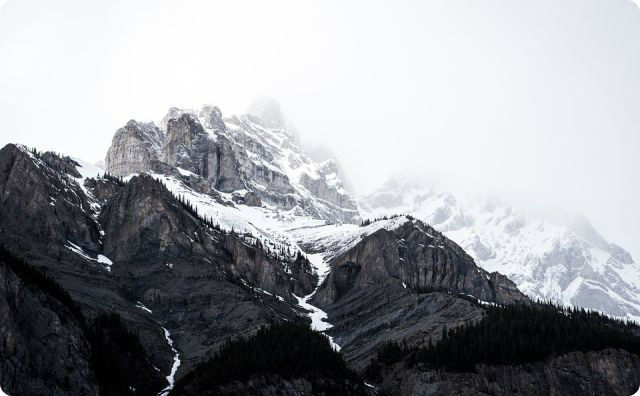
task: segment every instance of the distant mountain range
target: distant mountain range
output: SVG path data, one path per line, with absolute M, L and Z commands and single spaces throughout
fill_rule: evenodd
M 363 217 L 373 218 L 394 213 L 409 213 L 431 225 L 459 244 L 472 256 L 478 265 L 489 271 L 497 271 L 506 275 L 517 284 L 519 289 L 533 299 L 553 300 L 568 306 L 576 306 L 597 310 L 613 316 L 640 321 L 640 267 L 623 248 L 605 240 L 583 216 L 562 222 L 548 220 L 543 216 L 517 211 L 512 205 L 499 199 L 452 195 L 398 177 L 363 199 L 360 204 Z

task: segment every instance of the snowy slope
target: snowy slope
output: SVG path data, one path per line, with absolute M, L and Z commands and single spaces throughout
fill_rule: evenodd
M 252 114 L 244 114 L 223 118 L 219 108 L 205 104 L 200 111 L 172 108 L 159 124 L 160 129 L 166 132 L 164 146 L 155 151 L 159 160 L 177 168 L 181 175 L 204 175 L 207 182 L 218 191 L 237 194 L 240 198 L 249 191 L 257 194 L 266 203 L 284 210 L 295 209 L 297 214 L 327 221 L 359 223 L 360 219 L 355 200 L 345 189 L 339 174 L 339 166 L 332 159 L 317 163 L 299 148 L 295 137 L 287 128 L 284 120 L 277 122 L 272 120 L 282 116 L 278 109 L 270 111 L 261 107 L 262 115 L 273 121 L 267 122 Z M 176 125 L 176 121 L 185 114 L 192 118 L 198 127 L 206 132 L 205 138 L 192 131 L 185 133 L 174 126 L 172 131 L 169 124 Z M 111 163 L 113 169 L 119 169 L 118 163 Z
M 393 181 L 362 200 L 361 207 L 365 219 L 393 213 L 407 213 L 425 221 L 441 231 L 464 248 L 482 268 L 490 272 L 497 271 L 507 276 L 516 283 L 521 291 L 533 298 L 554 300 L 570 306 L 580 306 L 598 310 L 614 316 L 640 320 L 640 265 L 634 262 L 629 254 L 621 248 L 604 240 L 584 219 L 564 223 L 554 222 L 540 216 L 517 211 L 507 203 L 486 198 L 470 197 L 458 197 L 410 183 Z

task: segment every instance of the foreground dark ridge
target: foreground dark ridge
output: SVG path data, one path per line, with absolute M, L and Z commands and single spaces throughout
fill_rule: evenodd
M 484 306 L 485 315 L 479 321 L 448 330 L 444 329 L 434 344 L 430 338 L 425 345 L 413 346 L 403 342 L 390 342 L 383 344 L 364 371 L 365 378 L 385 391 L 395 394 L 411 381 L 414 391 L 438 382 L 442 390 L 457 394 L 484 394 L 507 395 L 513 392 L 524 395 L 551 394 L 558 393 L 579 394 L 583 388 L 600 395 L 630 395 L 640 387 L 640 328 L 635 324 L 613 319 L 598 313 L 560 307 L 552 304 L 517 304 L 505 306 Z M 625 364 L 618 367 L 614 362 L 619 360 Z
M 230 395 L 267 393 L 280 394 L 347 395 L 365 395 L 371 393 L 354 372 L 348 369 L 341 355 L 332 348 L 327 338 L 312 330 L 305 324 L 282 324 L 260 329 L 254 336 L 246 339 L 240 338 L 228 342 L 211 358 L 197 367 L 179 381 L 172 395 L 200 395 L 211 394 Z
M 2 389 L 13 395 L 64 394 L 89 394 L 116 395 L 133 394 L 132 388 L 141 390 L 135 394 L 155 395 L 164 385 L 164 378 L 148 362 L 148 358 L 138 336 L 127 328 L 117 313 L 101 314 L 94 318 L 86 318 L 79 307 L 62 287 L 36 269 L 13 255 L 0 245 L 0 310 L 3 314 L 0 354 L 3 358 Z

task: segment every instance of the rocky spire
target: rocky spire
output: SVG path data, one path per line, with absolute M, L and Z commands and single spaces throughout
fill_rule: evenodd
M 115 134 L 105 159 L 106 169 L 109 173 L 120 176 L 124 176 L 134 173 L 139 173 L 151 170 L 151 163 L 158 158 L 162 148 L 164 139 L 164 133 L 153 123 L 142 123 L 131 119 L 126 125 L 118 130 Z

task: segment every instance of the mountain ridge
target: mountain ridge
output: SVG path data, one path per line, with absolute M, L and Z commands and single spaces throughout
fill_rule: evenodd
M 183 389 L 210 383 L 203 374 L 186 378 L 236 336 L 253 337 L 261 328 L 300 322 L 327 336 L 329 345 L 359 376 L 386 343 L 403 341 L 416 348 L 441 339 L 447 329 L 464 328 L 486 320 L 486 308 L 519 303 L 536 307 L 507 276 L 478 267 L 472 255 L 444 233 L 412 215 L 397 215 L 361 223 L 356 200 L 344 190 L 335 161 L 314 162 L 296 144 L 278 107 L 262 108 L 273 115 L 267 123 L 253 114 L 223 118 L 218 108 L 206 105 L 198 112 L 172 108 L 159 126 L 131 121 L 117 131 L 106 159 L 107 173 L 78 160 L 8 144 L 0 153 L 0 242 L 66 289 L 83 314 L 92 320 L 106 314 L 117 314 L 126 327 L 139 333 L 144 369 L 163 374 L 168 382 L 161 394 L 171 394 L 174 384 L 184 380 Z M 390 387 L 399 372 L 387 373 L 378 386 L 397 394 L 409 394 L 402 381 L 411 381 L 425 394 L 446 394 L 453 376 L 427 376 L 410 371 Z M 309 392 L 309 382 L 268 375 L 229 384 L 216 383 L 220 392 L 247 389 L 263 394 L 274 394 L 278 388 Z M 602 376 L 606 392 L 623 389 L 618 381 L 633 373 L 619 369 L 624 364 L 636 365 L 637 355 L 628 356 L 616 348 L 610 355 L 594 350 L 594 359 L 604 359 L 612 369 Z M 561 383 L 559 388 L 570 392 L 593 384 L 585 379 L 591 369 L 574 356 L 563 361 L 580 375 L 577 383 Z M 374 393 L 373 388 L 358 381 L 338 384 L 321 375 L 310 382 L 353 392 Z M 494 367 L 469 380 L 470 388 L 480 391 L 500 367 Z M 15 387 L 0 363 L 0 386 L 15 393 Z M 514 380 L 505 375 L 497 390 Z M 517 377 L 524 368 L 507 367 Z
M 359 204 L 366 216 L 372 217 L 399 212 L 409 213 L 427 222 L 461 245 L 482 268 L 503 273 L 513 280 L 524 293 L 535 299 L 552 300 L 571 306 L 580 306 L 600 311 L 616 317 L 624 317 L 636 321 L 640 320 L 640 290 L 638 282 L 640 278 L 640 267 L 625 250 L 601 237 L 584 217 L 576 217 L 573 221 L 561 222 L 546 220 L 543 216 L 519 211 L 503 201 L 475 196 L 458 196 L 423 186 L 419 183 L 397 180 L 361 199 Z

